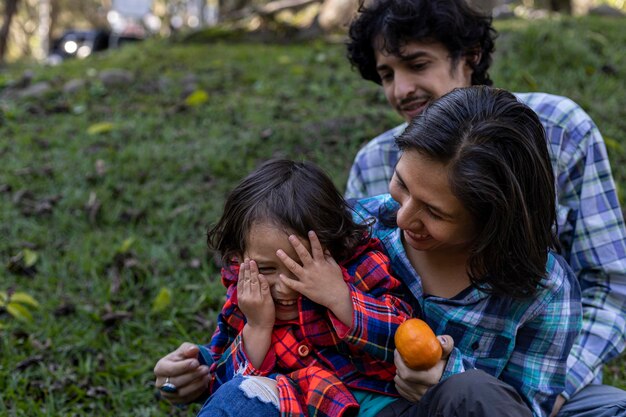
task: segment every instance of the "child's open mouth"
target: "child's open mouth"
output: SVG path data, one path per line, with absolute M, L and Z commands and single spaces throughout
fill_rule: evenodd
M 293 306 L 297 304 L 297 300 L 274 300 L 275 303 L 280 306 L 287 307 Z

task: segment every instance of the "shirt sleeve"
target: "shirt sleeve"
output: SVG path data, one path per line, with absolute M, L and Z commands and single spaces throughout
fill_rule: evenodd
M 386 193 L 396 165 L 400 152 L 395 144 L 395 138 L 405 130 L 407 124 L 403 124 L 385 132 L 372 140 L 359 150 L 355 158 L 349 174 L 345 196 L 347 198 L 364 198 Z
M 360 351 L 364 351 L 380 360 L 393 363 L 394 337 L 397 328 L 400 324 L 411 316 L 412 310 L 410 306 L 400 298 L 401 284 L 398 280 L 390 275 L 389 259 L 380 252 L 375 250 L 371 250 L 359 259 L 358 265 L 344 270 L 344 275 L 348 275 L 347 279 L 354 311 L 352 325 L 349 329 L 337 318 L 329 310 L 328 314 L 337 334 L 347 343 Z
M 626 344 L 626 317 L 623 313 L 626 309 L 626 233 L 606 148 L 602 136 L 589 116 L 574 103 L 568 100 L 572 106 L 569 127 L 562 132 L 566 146 L 572 150 L 568 159 L 560 165 L 557 178 L 558 184 L 560 216 L 567 216 L 560 231 L 560 239 L 564 244 L 564 255 L 578 277 L 582 291 L 583 315 L 583 329 L 572 350 L 568 362 L 567 384 L 563 395 L 568 398 L 590 383 L 600 383 L 603 365 L 623 351 Z

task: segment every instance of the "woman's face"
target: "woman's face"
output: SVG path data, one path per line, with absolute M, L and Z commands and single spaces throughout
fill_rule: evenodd
M 440 251 L 452 253 L 461 253 L 468 252 L 473 239 L 476 235 L 475 224 L 470 214 L 463 206 L 457 197 L 453 195 L 449 185 L 447 166 L 439 162 L 433 161 L 423 156 L 417 151 L 408 150 L 403 153 L 396 167 L 395 172 L 390 184 L 391 197 L 401 205 L 397 215 L 397 225 L 403 230 L 404 242 L 414 249 L 420 251 Z

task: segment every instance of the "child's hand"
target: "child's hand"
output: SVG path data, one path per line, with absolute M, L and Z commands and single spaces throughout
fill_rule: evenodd
M 258 267 L 255 261 L 247 259 L 240 266 L 239 276 L 237 286 L 237 294 L 238 306 L 246 317 L 248 325 L 252 327 L 263 328 L 273 328 L 275 321 L 275 308 L 273 300 L 271 296 L 269 284 L 263 275 L 259 274 Z
M 285 285 L 302 294 L 311 300 L 334 311 L 338 303 L 343 303 L 347 300 L 351 304 L 349 289 L 343 279 L 341 268 L 328 252 L 324 252 L 318 238 L 311 230 L 308 234 L 311 247 L 311 254 L 295 235 L 289 236 L 289 240 L 300 259 L 302 266 L 293 260 L 282 250 L 277 250 L 277 255 L 283 263 L 298 279 L 293 280 L 280 273 L 280 278 Z

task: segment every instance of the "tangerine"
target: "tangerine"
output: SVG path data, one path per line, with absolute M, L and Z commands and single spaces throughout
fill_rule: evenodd
M 426 370 L 432 368 L 440 359 L 442 355 L 442 348 L 441 344 L 432 330 L 425 321 L 417 318 L 410 318 L 402 323 L 398 328 L 394 337 L 396 348 L 407 366 L 414 370 Z

